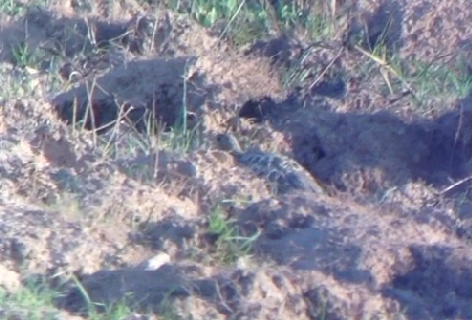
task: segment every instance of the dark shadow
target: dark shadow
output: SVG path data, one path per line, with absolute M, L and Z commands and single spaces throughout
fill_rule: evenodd
M 345 38 L 345 44 L 348 49 L 353 49 L 355 45 L 359 45 L 366 51 L 373 51 L 376 47 L 383 46 L 385 47 L 389 56 L 395 54 L 404 45 L 401 40 L 402 32 L 402 25 L 404 21 L 404 13 L 402 10 L 403 6 L 396 1 L 391 1 L 387 0 L 382 2 L 375 12 L 373 12 L 368 15 L 363 15 L 362 19 L 354 13 L 349 25 Z M 356 5 L 352 5 L 353 12 L 357 11 Z
M 47 55 L 47 59 L 41 59 L 42 71 L 51 71 L 52 58 L 58 59 L 64 68 L 78 67 L 78 62 L 82 57 L 82 62 L 90 64 L 99 60 L 104 61 L 108 58 L 111 58 L 109 50 L 113 45 L 129 50 L 132 54 L 141 55 L 145 50 L 145 46 L 149 44 L 146 40 L 154 33 L 152 28 L 154 21 L 146 17 L 138 15 L 127 21 L 117 21 L 113 22 L 91 18 L 87 20 L 83 18 L 72 18 L 54 13 L 40 6 L 29 6 L 23 18 L 15 20 L 0 31 L 0 37 L 3 45 L 0 60 L 15 64 L 17 60 L 15 50 L 22 46 L 27 48 L 31 52 L 37 54 L 39 60 L 42 49 Z M 73 57 L 77 63 L 70 63 Z M 71 71 L 84 71 L 79 68 Z M 63 76 L 71 76 L 66 74 Z
M 294 53 L 303 49 L 303 46 L 299 43 L 298 43 L 291 37 L 285 34 L 279 36 L 269 40 L 257 40 L 249 49 L 245 51 L 245 55 L 254 55 L 263 56 L 271 59 L 272 66 L 283 67 L 287 68 L 291 66 L 291 61 L 293 58 Z
M 382 237 L 382 233 L 376 234 L 376 223 L 363 220 L 360 226 L 356 226 L 355 210 L 334 206 L 332 202 L 325 207 L 323 201 L 301 195 L 294 197 L 284 197 L 275 208 L 270 205 L 270 201 L 262 201 L 234 214 L 240 227 L 249 235 L 254 234 L 258 227 L 263 232 L 254 244 L 254 254 L 265 261 L 269 258 L 278 265 L 289 266 L 292 270 L 317 271 L 333 277 L 342 283 L 361 284 L 373 291 L 380 291 L 383 295 L 400 303 L 399 310 L 403 310 L 409 319 L 442 319 L 456 318 L 467 319 L 472 317 L 472 288 L 470 284 L 472 280 L 472 270 L 467 248 L 462 249 L 452 246 L 420 246 L 413 245 L 409 248 L 412 259 L 396 263 L 391 266 L 391 282 L 381 287 L 377 287 L 376 282 L 377 273 L 359 267 L 363 262 L 366 253 L 375 254 L 375 245 L 369 249 L 359 246 L 361 242 L 346 240 L 361 237 L 361 232 L 375 242 L 375 237 Z M 318 294 L 322 288 L 313 288 L 305 293 L 308 306 L 319 303 L 321 299 Z
M 472 318 L 472 274 L 471 266 L 469 261 L 450 248 L 438 246 L 427 247 L 421 246 L 412 246 L 410 250 L 413 260 L 409 269 L 397 274 L 389 285 L 382 290 L 384 295 L 399 302 L 407 314 L 413 319 L 449 319 L 454 318 L 467 319 Z
M 336 5 L 337 16 L 341 15 L 348 16 L 347 29 L 342 37 L 331 39 L 322 39 L 306 44 L 296 40 L 298 37 L 291 34 L 291 29 L 278 36 L 270 39 L 257 40 L 244 54 L 262 56 L 269 58 L 273 66 L 284 69 L 283 76 L 290 79 L 283 79 L 291 89 L 303 87 L 303 91 L 311 96 L 324 97 L 339 100 L 345 99 L 348 89 L 348 81 L 346 65 L 352 63 L 352 59 L 346 58 L 346 52 L 342 49 L 347 49 L 351 53 L 354 46 L 358 46 L 368 52 L 372 52 L 377 48 L 384 48 L 388 57 L 393 57 L 403 45 L 402 38 L 402 25 L 404 18 L 402 7 L 397 1 L 384 1 L 377 10 L 368 16 L 364 14 L 361 20 L 357 2 L 345 3 L 339 1 Z M 273 5 L 277 13 L 283 7 L 284 1 L 274 1 Z M 309 14 L 317 14 L 317 10 L 309 7 L 308 11 L 315 10 Z
M 268 57 L 274 67 L 285 71 L 285 77 L 291 75 L 295 77 L 289 81 L 292 89 L 303 90 L 311 94 L 309 95 L 327 97 L 335 99 L 343 99 L 346 94 L 347 86 L 345 77 L 346 71 L 344 64 L 344 55 L 336 55 L 343 46 L 332 45 L 328 42 L 321 41 L 306 46 L 285 34 L 279 36 L 268 40 L 259 40 L 244 53 L 247 55 L 254 55 Z M 303 80 L 291 83 L 294 80 L 303 74 Z
M 197 229 L 195 221 L 186 221 L 179 215 L 175 213 L 169 212 L 164 219 L 154 222 L 144 221 L 138 225 L 136 234 L 132 236 L 131 241 L 136 244 L 148 247 L 154 250 L 163 250 L 171 244 L 173 244 L 176 248 L 183 249 L 186 242 L 195 237 Z
M 249 100 L 240 108 L 239 117 L 253 119 L 257 122 L 269 121 L 275 130 L 283 132 L 291 137 L 293 154 L 296 160 L 306 167 L 316 177 L 325 183 L 333 185 L 342 190 L 348 187 L 337 178 L 356 168 L 380 168 L 385 174 L 386 181 L 394 185 L 400 186 L 412 180 L 416 181 L 420 180 L 435 186 L 445 186 L 450 184 L 450 179 L 458 180 L 468 175 L 467 164 L 472 155 L 472 140 L 468 138 L 472 129 L 472 96 L 457 101 L 456 109 L 445 113 L 431 121 L 420 120 L 407 123 L 386 111 L 372 114 L 334 113 L 320 107 L 319 103 L 310 103 L 303 97 L 294 96 L 277 103 L 268 96 L 259 101 Z
M 367 33 L 362 45 L 367 50 L 371 50 L 380 45 L 385 45 L 391 55 L 397 52 L 402 47 L 401 36 L 404 13 L 402 11 L 403 6 L 397 1 L 384 1 L 379 7 L 367 20 Z
M 204 93 L 196 93 L 196 89 L 193 85 L 204 80 L 197 76 L 189 80 L 187 90 L 194 91 L 188 95 L 189 99 L 184 102 L 183 79 L 187 65 L 194 57 L 179 57 L 169 61 L 137 61 L 126 63 L 134 56 L 140 56 L 146 53 L 163 53 L 158 56 L 164 56 L 166 38 L 169 32 L 168 21 L 158 22 L 153 18 L 137 15 L 126 21 L 107 21 L 96 18 L 73 18 L 59 15 L 39 6 L 29 6 L 22 19 L 14 20 L 0 31 L 1 46 L 0 61 L 8 62 L 20 68 L 31 63 L 37 68 L 70 83 L 81 82 L 78 87 L 62 93 L 50 93 L 52 103 L 61 119 L 67 122 L 81 125 L 85 128 L 103 133 L 125 118 L 135 125 L 140 132 L 150 130 L 148 125 L 154 128 L 161 123 L 164 127 L 175 125 L 186 102 L 196 107 L 202 105 Z M 31 61 L 19 61 L 19 51 L 25 49 L 30 56 Z M 113 70 L 102 76 L 97 75 L 109 69 Z M 140 77 L 139 70 L 144 73 Z
M 70 124 L 80 124 L 86 128 L 103 133 L 114 127 L 117 122 L 128 121 L 140 132 L 153 132 L 163 126 L 168 128 L 178 124 L 184 114 L 183 107 L 187 106 L 187 112 L 194 111 L 203 104 L 209 94 L 209 90 L 203 90 L 205 78 L 197 75 L 187 78 L 187 70 L 196 61 L 196 57 L 179 57 L 167 59 L 162 58 L 135 60 L 113 69 L 103 76 L 85 81 L 81 86 L 60 94 L 53 98 L 52 102 L 60 118 Z
M 361 284 L 368 284 L 372 277 L 371 271 L 359 268 L 359 260 L 363 249 L 352 243 L 343 243 L 343 239 L 349 238 L 348 234 L 356 228 L 349 229 L 344 225 L 336 225 L 331 222 L 336 219 L 332 213 L 335 209 L 325 205 L 318 199 L 302 194 L 297 196 L 282 196 L 279 206 L 271 207 L 270 201 L 264 200 L 237 211 L 232 216 L 236 219 L 239 230 L 245 237 L 251 237 L 260 230 L 261 234 L 254 244 L 253 250 L 256 257 L 265 261 L 268 257 L 278 265 L 288 266 L 294 270 L 315 271 L 326 273 L 343 282 Z M 339 214 L 340 218 L 345 214 L 340 210 L 334 214 Z
M 236 310 L 244 310 L 245 302 L 245 297 L 249 295 L 255 284 L 255 277 L 252 272 L 234 271 L 225 276 L 217 275 L 211 278 L 194 276 L 198 271 L 196 268 L 190 267 L 165 265 L 155 271 L 135 270 L 100 271 L 90 274 L 76 274 L 80 287 L 75 283 L 71 282 L 60 285 L 65 289 L 64 295 L 55 299 L 55 306 L 81 316 L 89 316 L 92 312 L 101 313 L 109 312 L 110 308 L 123 303 L 136 313 L 151 314 L 165 314 L 171 311 L 175 298 L 180 300 L 194 296 L 201 298 L 214 305 L 218 313 L 225 315 L 234 314 Z M 256 319 L 260 310 L 258 307 L 252 314 L 250 310 L 243 311 L 251 318 Z
M 99 271 L 92 274 L 81 274 L 77 275 L 78 284 L 71 281 L 61 286 L 66 289 L 64 295 L 55 299 L 55 306 L 71 313 L 86 316 L 93 312 L 99 313 L 105 313 L 113 307 L 123 303 L 129 307 L 135 312 L 148 313 L 164 313 L 175 298 L 189 296 L 192 290 L 189 281 L 179 269 L 166 265 L 155 271 L 133 270 Z

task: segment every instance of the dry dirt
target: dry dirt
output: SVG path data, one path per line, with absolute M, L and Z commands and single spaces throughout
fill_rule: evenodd
M 164 320 L 170 308 L 177 318 L 204 319 L 472 319 L 472 209 L 467 181 L 442 192 L 455 182 L 472 175 L 472 96 L 439 98 L 427 95 L 428 107 L 420 110 L 407 98 L 383 94 L 375 84 L 383 78 L 350 77 L 343 84 L 309 80 L 295 89 L 281 84 L 280 70 L 294 64 L 310 45 L 302 33 L 263 39 L 240 50 L 186 17 L 166 10 L 151 10 L 132 1 L 93 3 L 90 14 L 81 13 L 72 3 L 56 1 L 46 9 L 31 8 L 21 18 L 0 14 L 1 64 L 0 86 L 15 81 L 12 52 L 8 45 L 28 32 L 28 47 L 45 47 L 51 55 L 26 79 L 35 87 L 29 92 L 17 92 L 18 99 L 0 98 L 0 290 L 14 295 L 33 277 L 45 278 L 48 285 L 64 293 L 54 300 L 58 320 L 87 318 L 87 301 L 80 287 L 87 292 L 89 301 L 108 304 L 127 302 L 136 318 L 147 313 Z M 361 20 L 368 23 L 371 42 L 389 20 L 390 25 L 387 41 L 404 61 L 451 55 L 472 58 L 472 8 L 467 1 L 363 1 L 340 5 L 339 12 L 349 7 L 354 13 L 346 34 L 362 27 Z M 293 156 L 330 190 L 325 196 L 300 193 L 273 195 L 261 179 L 213 147 L 215 133 L 231 130 L 246 144 Z M 208 233 L 209 218 L 217 208 L 231 219 L 244 237 L 259 233 L 250 254 L 229 265 L 218 262 L 214 235 Z M 162 142 L 146 153 L 135 142 L 151 140 L 144 118 L 156 114 L 166 137 L 181 117 L 181 107 L 185 104 L 188 129 L 198 137 L 198 147 L 174 152 Z M 304 66 L 320 73 L 332 61 L 332 72 L 342 72 L 367 59 L 354 49 L 342 51 L 342 35 L 310 52 Z M 59 43 L 65 51 L 57 75 L 70 89 L 48 87 L 48 69 Z M 29 314 L 2 303 L 0 314 L 17 314 L 17 319 L 29 319 Z M 82 118 L 85 128 L 79 129 L 70 124 Z M 81 285 L 69 281 L 72 273 Z M 98 136 L 88 129 L 99 128 Z

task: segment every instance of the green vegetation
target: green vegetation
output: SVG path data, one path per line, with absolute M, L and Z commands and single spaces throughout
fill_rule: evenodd
M 220 206 L 216 206 L 210 215 L 208 221 L 208 233 L 216 237 L 216 242 L 214 245 L 214 252 L 213 256 L 220 262 L 226 264 L 232 264 L 237 262 L 239 258 L 249 255 L 252 249 L 254 243 L 260 235 L 260 230 L 248 237 L 240 235 L 240 230 L 233 219 L 227 218 L 223 210 Z

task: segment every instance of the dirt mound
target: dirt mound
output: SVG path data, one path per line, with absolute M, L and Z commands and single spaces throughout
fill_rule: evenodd
M 135 17 L 126 25 L 140 24 L 154 24 L 154 29 L 148 30 L 147 41 L 156 45 L 149 47 L 142 43 L 139 47 L 145 47 L 147 55 L 158 55 L 163 58 L 140 59 L 135 61 L 129 61 L 100 77 L 91 79 L 76 88 L 56 96 L 52 101 L 61 117 L 69 122 L 85 120 L 85 128 L 109 128 L 111 122 L 127 118 L 141 131 L 145 131 L 146 121 L 150 119 L 157 124 L 162 123 L 170 127 L 178 125 L 183 113 L 199 113 L 206 112 L 230 102 L 233 104 L 247 97 L 260 97 L 268 91 L 275 95 L 284 93 L 277 80 L 271 76 L 271 71 L 267 62 L 256 58 L 250 59 L 244 58 L 236 52 L 229 51 L 224 44 L 220 44 L 217 37 L 209 35 L 205 29 L 177 17 L 166 11 L 159 13 L 156 19 L 150 20 L 144 17 Z M 107 26 L 96 24 L 96 33 Z M 127 29 L 125 25 L 119 28 L 124 36 Z M 100 42 L 112 42 L 112 35 Z

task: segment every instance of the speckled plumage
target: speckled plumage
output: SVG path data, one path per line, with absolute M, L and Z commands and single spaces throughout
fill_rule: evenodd
M 243 165 L 250 167 L 258 176 L 266 178 L 270 182 L 276 184 L 278 193 L 283 193 L 295 189 L 311 191 L 320 194 L 325 193 L 324 188 L 298 163 L 294 160 L 284 155 L 255 150 L 251 150 L 247 152 L 243 152 L 240 147 L 238 142 L 235 137 L 229 134 L 217 134 L 217 144 L 220 149 L 228 152 L 235 157 L 236 160 Z

